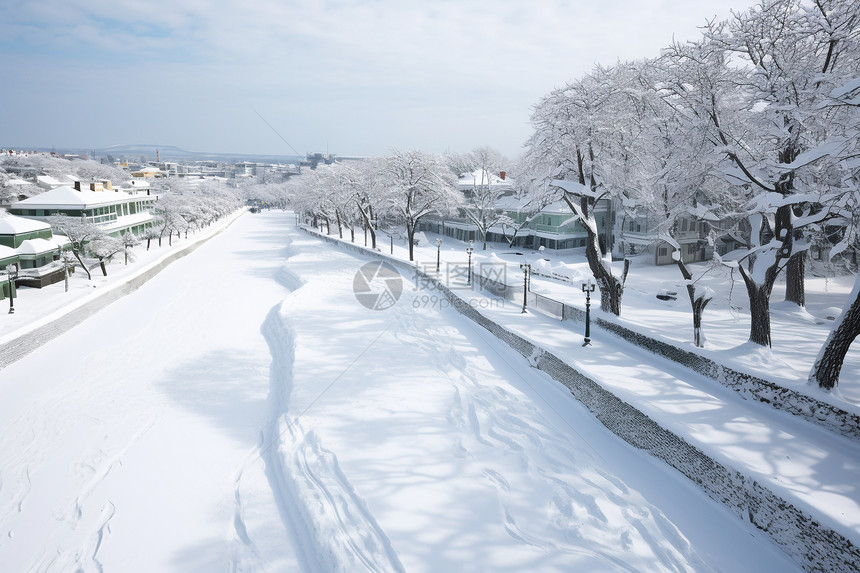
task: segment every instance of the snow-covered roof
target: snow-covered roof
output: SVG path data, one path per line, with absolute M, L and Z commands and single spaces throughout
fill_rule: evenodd
M 62 186 L 68 185 L 73 182 L 72 178 L 64 176 L 61 178 L 56 178 L 52 176 L 46 175 L 37 176 L 37 185 L 44 188 L 54 188 Z
M 0 245 L 0 260 L 3 260 L 17 257 L 18 254 L 16 250 L 10 247 L 4 245 Z
M 19 255 L 38 255 L 49 252 L 56 251 L 59 247 L 55 240 L 37 239 L 30 239 L 22 242 L 20 246 L 16 249 Z
M 483 169 L 477 169 L 470 173 L 464 173 L 459 176 L 459 185 L 461 188 L 466 187 L 471 187 L 475 185 L 482 185 L 499 186 L 512 187 L 511 182 L 507 179 L 503 179 L 498 175 L 487 171 Z
M 49 224 L 45 222 L 9 214 L 5 211 L 0 213 L 0 235 L 14 235 L 47 229 L 51 228 Z
M 7 186 L 18 185 L 28 185 L 32 183 L 30 182 L 20 178 L 11 178 L 13 179 L 9 179 L 6 183 Z
M 500 209 L 511 211 L 532 211 L 533 209 L 528 209 L 528 199 L 523 197 L 517 197 L 513 195 L 507 195 L 502 197 L 501 197 L 495 202 L 495 206 Z
M 112 204 L 125 201 L 132 196 L 129 192 L 118 190 L 92 191 L 88 189 L 77 190 L 69 185 L 55 188 L 33 197 L 15 203 L 15 208 L 46 208 L 50 209 L 59 208 L 83 208 L 92 206 Z

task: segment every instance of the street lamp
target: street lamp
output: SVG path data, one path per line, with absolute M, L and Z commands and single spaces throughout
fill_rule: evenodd
M 591 342 L 590 337 L 590 294 L 595 291 L 596 285 L 589 279 L 586 283 L 582 283 L 582 292 L 584 292 L 586 296 L 586 307 L 585 330 L 585 336 L 583 346 L 590 345 Z
M 524 289 L 523 302 L 522 313 L 526 313 L 527 303 L 527 297 L 529 289 L 529 283 L 530 277 L 531 265 L 527 263 L 521 263 L 520 266 L 524 273 Z
M 437 261 L 436 272 L 439 273 L 440 271 L 440 252 L 441 246 L 443 242 L 441 238 L 437 238 L 436 240 L 437 248 Z
M 14 307 L 15 289 L 15 279 L 17 278 L 18 270 L 18 266 L 15 262 L 6 266 L 6 271 L 9 283 L 9 299 L 10 305 L 9 314 L 13 314 L 15 311 Z
M 467 284 L 470 285 L 472 284 L 472 278 L 471 257 L 474 250 L 473 245 L 473 241 L 469 241 L 469 246 L 465 249 L 468 255 L 468 267 Z

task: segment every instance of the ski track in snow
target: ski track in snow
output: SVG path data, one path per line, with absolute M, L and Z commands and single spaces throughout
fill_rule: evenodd
M 312 431 L 306 431 L 299 420 L 290 417 L 289 412 L 295 339 L 292 330 L 281 315 L 282 306 L 290 304 L 293 294 L 272 309 L 261 329 L 272 353 L 270 401 L 275 423 L 270 424 L 261 444 L 260 455 L 265 461 L 266 473 L 286 531 L 291 534 L 303 571 L 351 571 L 400 572 L 404 570 L 384 533 L 340 469 L 335 455 L 324 448 L 318 436 Z M 240 491 L 241 471 L 236 481 L 236 511 L 234 519 L 234 536 L 240 543 L 234 543 L 232 570 L 239 571 L 258 559 L 242 518 Z M 304 286 L 305 281 L 289 269 L 289 259 L 276 274 L 276 280 L 293 293 Z M 292 251 L 289 245 L 283 252 L 287 257 Z M 237 544 L 246 547 L 244 551 L 236 550 Z M 247 570 L 259 570 L 256 566 Z
M 578 563 L 602 570 L 634 571 L 639 567 L 624 560 L 627 552 L 651 554 L 653 570 L 680 571 L 712 571 L 670 521 L 617 479 L 595 466 L 593 453 L 547 425 L 535 425 L 542 415 L 530 401 L 506 389 L 503 384 L 483 383 L 487 373 L 500 368 L 516 371 L 505 357 L 481 347 L 496 342 L 454 313 L 446 314 L 416 312 L 407 299 L 418 295 L 405 284 L 403 301 L 388 311 L 394 315 L 390 335 L 409 352 L 425 354 L 429 363 L 448 375 L 452 396 L 446 420 L 460 430 L 451 452 L 456 457 L 484 465 L 480 476 L 497 495 L 500 523 L 514 542 L 533 547 L 536 552 L 576 554 Z M 272 425 L 262 449 L 267 475 L 286 530 L 291 532 L 304 571 L 404 571 L 399 557 L 364 501 L 341 470 L 335 453 L 326 449 L 316 431 L 304 427 L 301 420 L 289 416 L 297 338 L 283 312 L 301 288 L 313 288 L 313 281 L 332 279 L 315 275 L 307 280 L 291 271 L 289 259 L 277 274 L 277 280 L 293 292 L 271 311 L 262 329 L 272 353 L 270 400 L 277 423 Z M 504 465 L 492 463 L 500 454 L 509 460 L 511 455 L 536 488 L 545 490 L 547 521 L 534 525 L 531 514 L 519 519 L 521 509 L 513 499 L 512 486 L 504 474 Z M 356 258 L 335 251 L 326 272 L 337 274 L 337 268 L 348 264 L 355 268 Z M 248 546 L 252 544 L 242 526 L 238 488 L 235 536 Z M 607 517 L 601 508 L 609 503 L 622 516 Z

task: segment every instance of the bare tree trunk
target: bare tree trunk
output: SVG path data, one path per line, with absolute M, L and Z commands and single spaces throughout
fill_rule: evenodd
M 804 250 L 791 256 L 786 267 L 786 287 L 785 300 L 796 304 L 801 307 L 805 307 L 805 281 L 806 251 Z
M 87 274 L 88 280 L 91 280 L 92 278 L 90 271 L 84 263 L 77 249 L 72 249 L 72 252 L 80 264 L 81 266 Z
M 417 220 L 412 222 L 407 221 L 407 235 L 409 254 L 409 261 L 414 261 L 414 237 L 417 224 Z
M 600 246 L 600 237 L 592 231 L 589 225 L 585 225 L 588 231 L 588 236 L 586 250 L 586 257 L 591 271 L 599 287 L 601 299 L 601 310 L 620 316 L 621 308 L 621 302 L 624 286 L 630 263 L 629 259 L 625 259 L 623 275 L 621 279 L 611 274 L 603 264 Z
M 688 282 L 692 280 L 692 275 L 682 260 L 678 259 L 676 262 L 684 278 L 688 283 L 686 287 L 691 304 L 693 318 L 694 340 L 695 347 L 704 347 L 705 338 L 702 328 L 702 315 L 711 298 L 703 296 L 699 297 L 696 296 L 696 290 L 694 285 Z
M 763 346 L 772 347 L 769 302 L 773 281 L 766 281 L 761 285 L 756 283 L 741 266 L 739 268 L 745 284 L 749 300 L 751 321 L 749 341 Z
M 366 245 L 366 239 L 367 233 L 369 230 L 371 237 L 371 248 L 376 249 L 377 246 L 376 241 L 376 231 L 371 221 L 371 214 L 367 212 L 362 208 L 358 208 L 361 214 L 364 222 L 365 238 L 365 247 Z
M 834 328 L 829 335 L 816 360 L 809 378 L 809 382 L 829 390 L 838 385 L 839 377 L 845 357 L 850 347 L 860 332 L 860 279 L 853 290 L 854 301 L 843 312 Z

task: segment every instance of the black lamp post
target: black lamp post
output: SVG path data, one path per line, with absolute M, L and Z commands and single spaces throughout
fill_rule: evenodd
M 465 249 L 468 255 L 468 267 L 467 284 L 470 285 L 472 284 L 472 278 L 471 257 L 474 250 L 473 246 L 473 241 L 470 241 L 469 244 L 470 246 Z
M 9 299 L 10 305 L 9 314 L 13 314 L 15 311 L 14 307 L 15 289 L 15 279 L 17 278 L 18 270 L 18 266 L 15 262 L 6 266 L 6 271 L 9 282 Z
M 441 238 L 437 238 L 436 240 L 437 248 L 437 259 L 436 272 L 439 273 L 440 271 L 440 254 L 441 246 L 443 242 Z
M 590 345 L 591 341 L 590 336 L 590 294 L 595 291 L 596 285 L 589 280 L 587 282 L 582 284 L 582 292 L 584 292 L 586 296 L 586 307 L 585 330 L 585 336 L 583 346 Z
M 523 302 L 522 313 L 526 313 L 527 305 L 527 297 L 529 289 L 530 273 L 531 269 L 531 265 L 527 263 L 521 263 L 520 266 L 524 273 L 524 289 Z

